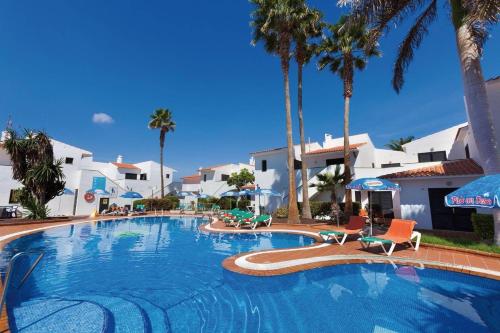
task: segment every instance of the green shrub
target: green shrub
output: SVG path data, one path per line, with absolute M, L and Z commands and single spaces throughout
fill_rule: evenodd
M 142 199 L 134 201 L 133 204 L 134 209 L 137 208 L 137 205 L 144 205 L 146 210 L 170 210 L 174 209 L 178 206 L 179 202 L 179 198 L 172 196 L 166 196 L 161 199 L 157 198 L 151 199 Z
M 242 210 L 247 210 L 247 208 L 251 203 L 252 202 L 248 199 L 243 198 L 239 200 L 238 201 L 238 208 Z
M 311 214 L 313 218 L 319 215 L 331 215 L 332 210 L 331 203 L 331 202 L 311 201 L 310 204 L 311 210 Z
M 278 218 L 287 218 L 288 216 L 288 208 L 286 207 L 281 207 L 277 209 L 275 215 Z
M 480 238 L 482 240 L 486 241 L 493 242 L 494 236 L 494 222 L 493 215 L 473 213 L 471 217 L 474 231 Z

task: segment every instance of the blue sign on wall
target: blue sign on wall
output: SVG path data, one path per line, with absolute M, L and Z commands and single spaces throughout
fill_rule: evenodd
M 106 178 L 104 177 L 93 177 L 92 188 L 93 190 L 97 190 L 99 189 L 104 191 L 106 188 Z

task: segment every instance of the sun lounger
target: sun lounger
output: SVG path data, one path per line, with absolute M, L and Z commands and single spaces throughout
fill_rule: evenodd
M 272 216 L 268 215 L 259 215 L 259 216 L 248 219 L 241 219 L 238 223 L 237 227 L 245 226 L 247 225 L 254 229 L 260 224 L 264 224 L 268 227 L 270 227 L 272 223 Z
M 338 244 L 343 245 L 349 235 L 358 235 L 363 236 L 362 232 L 366 222 L 366 218 L 361 216 L 350 216 L 349 222 L 345 228 L 334 230 L 330 230 L 322 231 L 318 234 L 326 241 L 331 239 L 335 240 Z
M 383 250 L 388 256 L 392 255 L 394 249 L 397 244 L 407 243 L 416 251 L 418 250 L 420 241 L 420 233 L 413 231 L 416 221 L 410 220 L 393 219 L 390 226 L 388 230 L 385 234 L 376 236 L 364 237 L 360 238 L 359 240 L 364 248 L 367 248 L 373 243 L 381 246 Z M 411 240 L 416 237 L 417 239 L 416 244 L 414 247 Z M 386 250 L 385 245 L 389 245 L 389 250 Z

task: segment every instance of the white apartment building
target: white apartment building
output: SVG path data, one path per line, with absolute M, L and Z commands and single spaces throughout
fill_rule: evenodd
M 146 197 L 158 197 L 161 189 L 160 180 L 160 164 L 153 161 L 147 161 L 139 163 L 125 163 L 122 156 L 118 156 L 116 162 L 100 162 L 94 161 L 92 152 L 52 139 L 55 158 L 63 160 L 63 169 L 66 183 L 65 187 L 75 193 L 70 195 L 62 195 L 50 201 L 48 205 L 51 216 L 68 215 L 88 215 L 95 209 L 101 211 L 114 203 L 122 206 L 131 204 L 132 200 L 119 197 L 127 191 L 135 191 Z M 12 172 L 10 158 L 6 151 L 0 147 L 0 206 L 18 204 L 14 200 L 13 192 L 23 185 L 12 179 Z M 172 183 L 174 169 L 164 166 L 164 172 L 166 193 L 170 192 L 169 187 Z M 92 189 L 103 189 L 111 194 L 100 197 L 96 195 L 91 201 L 91 196 L 85 196 L 86 192 Z

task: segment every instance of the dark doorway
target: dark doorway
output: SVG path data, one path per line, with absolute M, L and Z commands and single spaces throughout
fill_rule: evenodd
M 434 229 L 464 231 L 472 231 L 471 214 L 477 211 L 475 209 L 467 208 L 452 208 L 445 206 L 443 197 L 457 189 L 455 188 L 433 188 L 429 190 L 428 188 L 430 208 L 432 223 Z
M 103 210 L 107 210 L 109 206 L 109 198 L 100 198 L 99 205 L 99 212 L 102 212 Z
M 371 206 L 372 212 L 374 217 L 394 218 L 392 192 L 388 191 L 378 191 L 374 192 L 369 192 L 369 201 L 371 201 Z

